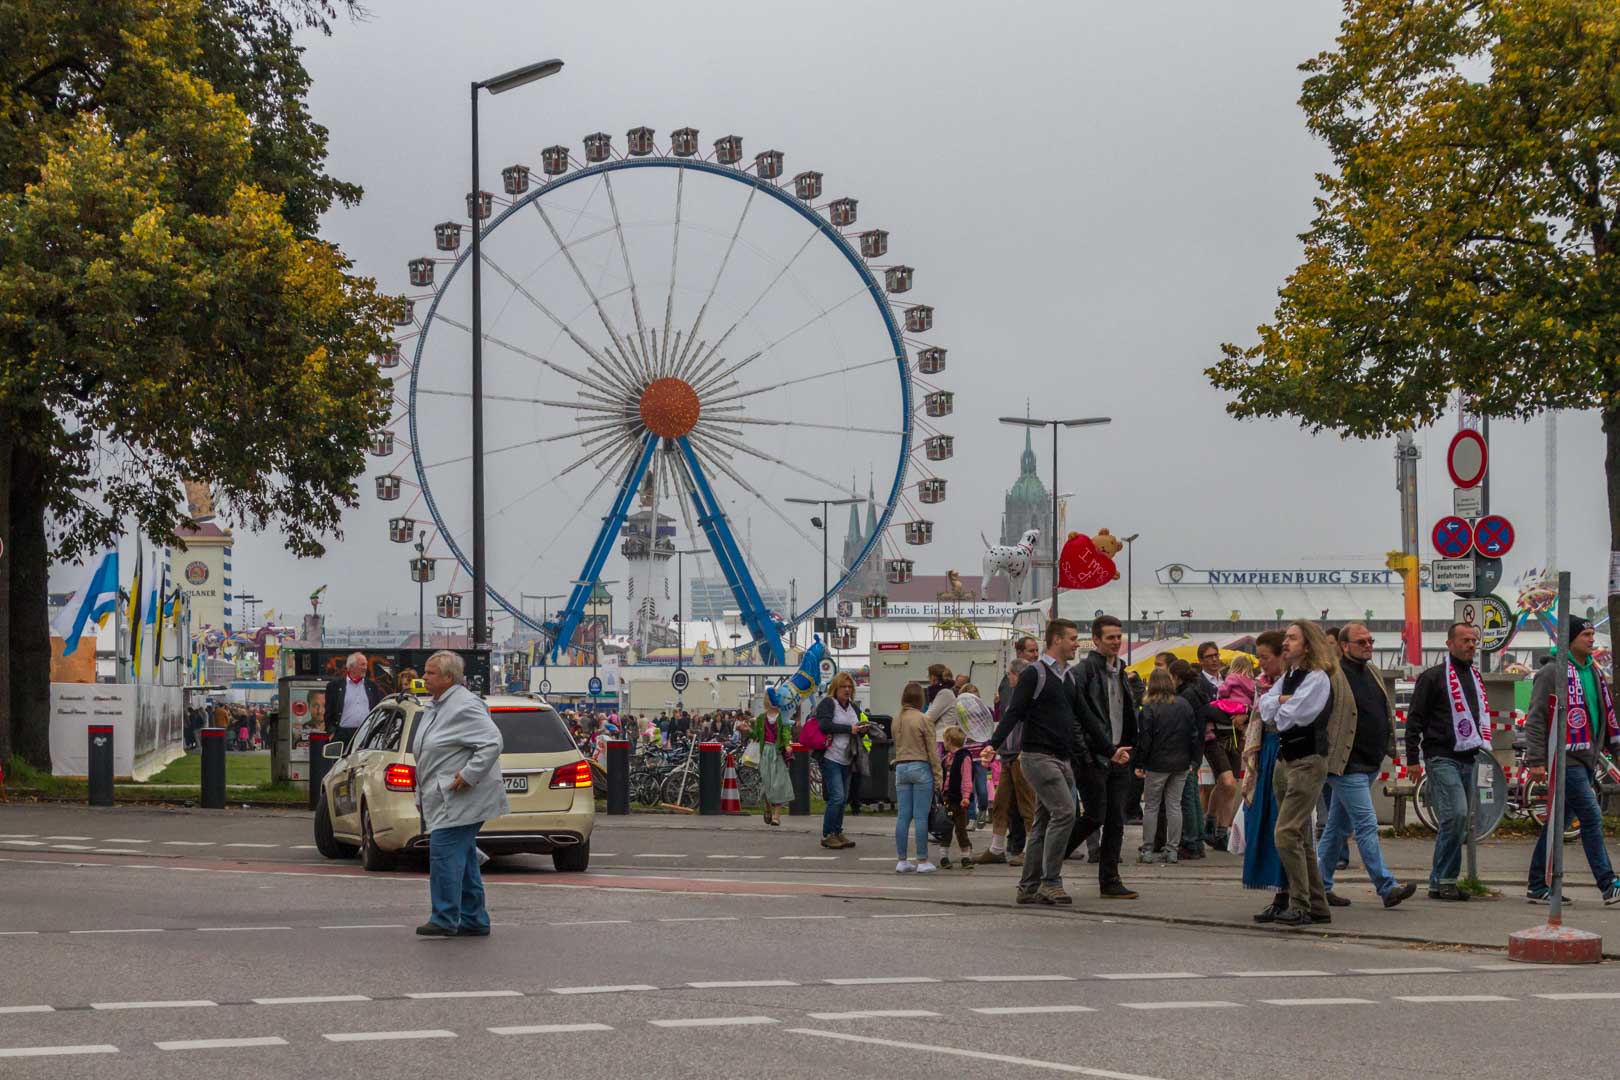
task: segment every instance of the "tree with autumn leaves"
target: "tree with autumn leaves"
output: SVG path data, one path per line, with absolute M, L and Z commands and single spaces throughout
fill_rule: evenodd
M 223 514 L 252 529 L 278 524 L 297 553 L 316 555 L 355 498 L 366 446 L 386 418 L 387 389 L 370 358 L 384 346 L 394 305 L 317 234 L 319 215 L 337 200 L 351 204 L 361 193 L 324 172 L 326 133 L 304 108 L 309 83 L 293 33 L 339 14 L 326 0 L 15 0 L 0 13 L 0 239 L 0 672 L 0 756 L 49 766 L 47 574 L 52 561 L 85 557 L 137 528 L 155 544 L 176 543 L 175 529 L 189 525 L 181 481 L 208 483 Z
M 1238 417 L 1296 417 L 1307 428 L 1369 439 L 1434 423 L 1459 389 L 1476 413 L 1523 419 L 1549 409 L 1598 409 L 1605 435 L 1611 550 L 1620 551 L 1620 5 L 1611 0 L 1347 0 L 1337 46 L 1308 61 L 1301 102 L 1309 129 L 1331 148 L 1334 171 L 1320 175 L 1314 222 L 1303 236 L 1304 260 L 1283 285 L 1274 317 L 1251 346 L 1224 345 L 1224 359 L 1207 372 L 1214 385 L 1235 395 L 1227 409 Z M 1609 597 L 1612 625 L 1620 624 L 1620 597 Z M 1596 495 L 1597 477 L 1583 487 Z

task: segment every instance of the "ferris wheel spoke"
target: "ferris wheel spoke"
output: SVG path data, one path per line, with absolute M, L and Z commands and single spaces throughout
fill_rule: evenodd
M 633 270 L 614 192 L 609 174 L 603 173 L 602 179 L 607 194 L 631 296 L 633 316 L 635 321 L 637 338 L 640 348 L 640 358 L 649 380 L 655 376 L 653 360 L 648 341 Z
M 617 390 L 612 386 L 599 381 L 593 381 L 588 377 L 541 355 L 486 333 L 482 338 L 487 342 L 505 349 L 515 354 L 531 360 L 570 379 L 608 394 L 617 394 L 630 391 L 630 386 L 625 386 Z M 442 321 L 471 335 L 471 327 L 447 316 L 440 314 L 435 316 L 435 321 Z
M 597 412 L 610 413 L 629 416 L 629 414 L 623 403 L 603 404 L 597 404 L 581 401 L 542 400 L 540 403 L 545 405 L 568 409 L 574 409 Z
M 626 351 L 622 337 L 610 318 L 602 304 L 600 298 L 579 266 L 568 243 L 559 233 L 540 201 L 535 201 L 533 204 L 581 286 L 591 298 L 591 302 L 610 338 L 622 353 Z
M 574 342 L 576 346 L 598 363 L 597 371 L 615 370 L 605 357 L 595 349 L 566 322 L 560 318 L 526 288 L 496 263 L 486 253 L 482 260 L 535 307 Z M 625 392 L 633 392 L 633 386 L 627 382 L 622 388 Z
M 792 420 L 770 418 L 731 416 L 719 422 L 723 424 L 734 424 L 782 426 L 841 432 L 849 432 L 873 434 L 888 436 L 902 436 L 903 432 L 896 429 L 887 429 L 849 425 L 834 425 Z
M 676 364 L 676 376 L 690 382 L 689 374 L 692 369 L 688 365 L 688 353 L 692 348 L 692 343 L 696 341 L 709 305 L 712 300 L 728 266 L 758 189 L 750 186 L 749 192 L 732 232 L 728 245 L 706 296 L 700 307 L 692 325 L 686 333 L 686 344 Z M 700 346 L 698 352 L 691 357 L 695 361 L 702 351 Z
M 545 404 L 541 399 L 529 397 L 485 393 L 482 397 L 486 401 L 502 401 L 533 404 Z M 471 399 L 471 392 L 418 388 L 417 393 L 421 395 L 427 395 Z
M 733 365 L 710 376 L 703 382 L 694 386 L 700 394 L 721 388 L 721 381 L 727 379 L 776 347 L 806 329 L 823 321 L 850 302 L 868 294 L 868 290 L 863 287 L 831 307 L 823 309 L 817 314 Z
M 669 373 L 673 308 L 673 297 L 677 287 L 679 243 L 683 206 L 685 168 L 677 168 L 677 186 L 671 263 L 663 329 L 663 346 L 658 355 L 657 371 L 662 375 Z
M 723 359 L 710 363 L 710 358 L 714 357 L 733 333 L 771 293 L 789 272 L 800 257 L 821 234 L 818 230 L 812 230 L 805 240 L 749 306 L 710 347 L 707 354 L 697 364 L 690 382 L 696 385 L 706 380 L 713 369 L 723 363 Z
M 778 382 L 706 401 L 705 408 L 751 397 L 761 394 L 834 376 L 853 372 L 880 365 L 897 363 L 895 357 L 888 357 L 877 360 L 868 361 L 842 367 L 815 374 Z
M 835 491 L 842 491 L 842 486 L 836 482 L 823 477 L 761 450 L 746 443 L 712 433 L 705 435 L 699 432 L 693 434 L 719 446 L 709 446 L 709 452 L 721 457 L 725 457 L 720 447 L 728 448 L 785 468 L 806 478 L 825 485 Z M 852 486 L 849 492 L 851 497 L 858 497 Z M 759 492 L 752 491 L 757 497 Z

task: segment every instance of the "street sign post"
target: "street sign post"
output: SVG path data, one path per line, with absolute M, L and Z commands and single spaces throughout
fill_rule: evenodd
M 1454 488 L 1453 505 L 1454 514 L 1460 517 L 1472 519 L 1482 516 L 1484 512 L 1484 491 L 1476 486 L 1475 488 Z
M 1475 558 L 1475 579 L 1473 593 L 1477 596 L 1484 596 L 1494 591 L 1502 577 L 1502 558 Z
M 1458 432 L 1449 445 L 1447 453 L 1447 468 L 1454 485 L 1459 488 L 1473 488 L 1479 485 L 1484 478 L 1488 468 L 1488 452 L 1485 440 L 1479 431 L 1465 429 Z
M 1474 543 L 1474 531 L 1472 526 L 1467 520 L 1455 515 L 1448 515 L 1438 520 L 1432 530 L 1431 539 L 1435 549 L 1444 559 L 1460 559 L 1468 555 Z
M 671 684 L 673 689 L 678 693 L 682 693 L 688 688 L 690 681 L 689 673 L 683 668 L 677 668 L 672 672 L 671 679 Z
M 1513 526 L 1504 516 L 1492 514 L 1481 519 L 1475 524 L 1473 546 L 1479 554 L 1488 558 L 1499 558 L 1505 556 L 1512 549 L 1516 536 Z
M 1475 574 L 1474 560 L 1469 558 L 1435 560 L 1431 563 L 1430 586 L 1434 591 L 1451 591 L 1461 596 L 1469 596 L 1474 592 Z
M 603 686 L 602 680 L 598 676 L 593 676 L 588 683 L 588 691 L 590 695 L 594 697 L 601 694 Z
M 546 695 L 550 694 L 552 686 L 549 680 L 543 678 L 539 684 L 539 691 L 541 695 Z

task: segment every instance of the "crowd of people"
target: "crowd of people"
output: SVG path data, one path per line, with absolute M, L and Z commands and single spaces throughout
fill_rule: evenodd
M 275 711 L 267 706 L 212 702 L 204 702 L 188 708 L 183 733 L 184 747 L 189 750 L 197 747 L 199 739 L 198 732 L 208 727 L 224 729 L 227 733 L 226 742 L 227 750 L 240 751 L 266 749 L 274 742 L 277 715 Z

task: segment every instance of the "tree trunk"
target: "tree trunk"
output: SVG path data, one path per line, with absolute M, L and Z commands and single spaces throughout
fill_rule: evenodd
M 1603 414 L 1603 428 L 1606 438 L 1605 463 L 1610 527 L 1609 562 L 1607 568 L 1609 631 L 1611 646 L 1611 685 L 1620 685 L 1620 639 L 1620 567 L 1616 561 L 1620 552 L 1620 402 L 1616 402 Z
M 10 473 L 14 442 L 9 411 L 0 406 L 0 772 L 10 764 L 12 758 L 10 652 L 6 646 L 9 641 L 10 609 L 10 567 L 15 556 L 10 527 Z
M 10 729 L 13 754 L 41 769 L 50 769 L 49 734 L 50 653 L 48 587 L 50 556 L 46 530 L 46 498 L 42 478 L 44 471 L 36 454 L 24 446 L 12 446 L 9 509 L 10 545 L 4 559 L 9 563 L 9 581 Z

